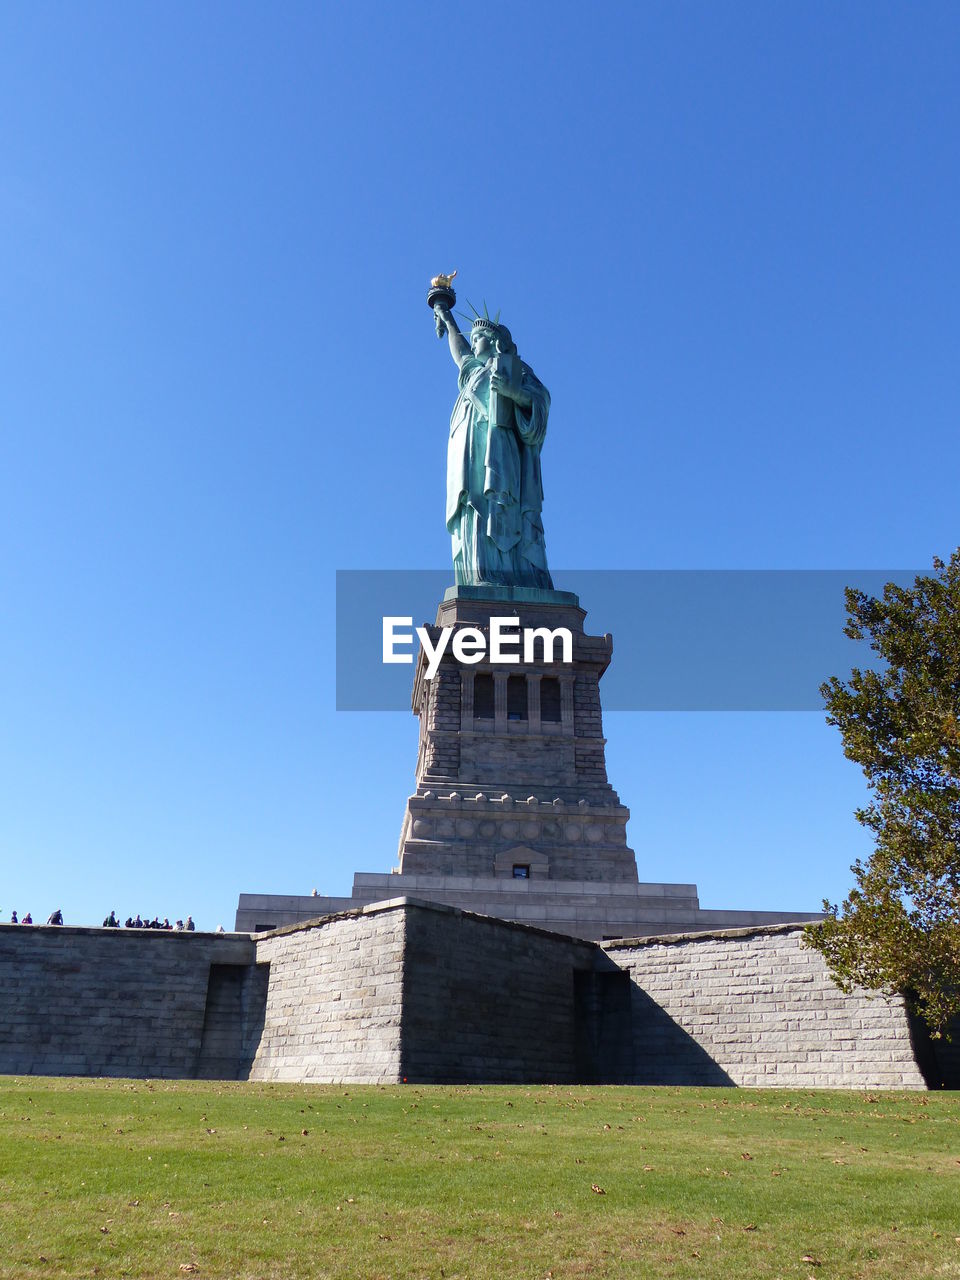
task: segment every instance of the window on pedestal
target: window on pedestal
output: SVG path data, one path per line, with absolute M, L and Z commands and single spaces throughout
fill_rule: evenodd
M 541 722 L 560 723 L 562 719 L 560 682 L 557 678 L 544 677 L 540 683 L 540 696 Z
M 526 677 L 521 675 L 508 677 L 507 686 L 507 719 L 511 721 L 527 721 L 527 684 Z
M 529 864 L 514 864 L 512 870 L 513 878 L 526 880 L 530 878 L 530 868 Z
M 476 674 L 474 681 L 473 702 L 475 719 L 486 719 L 493 720 L 495 715 L 494 694 L 494 682 L 492 674 Z

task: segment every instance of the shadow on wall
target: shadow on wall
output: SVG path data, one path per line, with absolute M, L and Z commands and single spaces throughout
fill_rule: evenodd
M 947 1027 L 948 1037 L 933 1039 L 925 1023 L 911 1013 L 909 1021 L 911 1043 L 918 1067 L 928 1088 L 932 1090 L 960 1090 L 960 1018 L 953 1020 Z
M 641 1085 L 715 1086 L 734 1086 L 735 1082 L 727 1073 L 662 1007 L 637 985 L 631 982 L 633 1020 L 639 1031 L 636 1042 L 634 1068 L 630 1083 Z
M 574 1015 L 577 1079 L 582 1084 L 633 1084 L 634 1066 L 634 1050 L 631 991 L 632 984 L 628 975 L 603 957 L 594 970 L 574 970 Z
M 574 971 L 574 1015 L 576 1034 L 578 1080 L 583 1084 L 680 1085 L 734 1086 L 734 1082 L 712 1057 L 616 964 L 604 955 L 593 970 Z
M 210 964 L 202 1034 L 195 1072 L 196 1077 L 202 1079 L 247 1079 L 263 1032 L 270 964 L 237 965 L 233 964 Z

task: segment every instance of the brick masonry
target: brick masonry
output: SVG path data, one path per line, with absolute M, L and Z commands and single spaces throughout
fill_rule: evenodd
M 500 1083 L 546 1082 L 573 1083 L 579 1079 L 574 998 L 575 972 L 592 970 L 596 951 L 593 945 L 551 933 L 433 905 L 406 910 L 405 989 L 402 1023 L 402 1075 L 410 1081 Z
M 558 880 L 637 884 L 636 858 L 625 842 L 628 811 L 607 779 L 599 681 L 612 656 L 612 638 L 587 635 L 583 627 L 584 613 L 574 597 L 548 592 L 553 602 L 476 599 L 468 594 L 443 599 L 430 637 L 436 645 L 440 627 L 467 628 L 489 635 L 492 617 L 516 617 L 523 628 L 565 629 L 571 634 L 570 663 L 546 663 L 531 653 L 532 661 L 459 663 L 448 648 L 432 680 L 426 680 L 426 661 L 421 650 L 414 678 L 412 705 L 421 722 L 415 793 L 408 799 L 400 837 L 399 864 L 402 874 L 489 877 L 512 874 L 499 865 L 508 851 L 520 845 L 541 856 L 536 876 Z M 487 681 L 483 708 L 478 700 L 479 681 Z M 544 688 L 552 691 L 549 708 L 542 701 Z
M 406 897 L 252 937 L 0 925 L 0 1073 L 206 1077 L 357 1082 L 559 1082 L 920 1089 L 931 1072 L 929 1043 L 914 1036 L 902 1000 L 840 993 L 796 926 L 760 927 L 598 944 Z M 948 1054 L 932 1070 L 957 1074 Z
M 400 835 L 397 866 L 391 874 L 356 872 L 350 898 L 241 893 L 234 924 L 237 930 L 266 930 L 404 895 L 594 941 L 715 928 L 808 921 L 818 913 L 700 910 L 695 886 L 641 883 L 635 855 L 626 842 L 629 811 L 607 779 L 600 682 L 614 655 L 612 635 L 592 636 L 584 630 L 585 613 L 572 593 L 458 586 L 447 591 L 429 633 L 435 650 L 443 627 L 490 636 L 493 618 L 516 618 L 521 627 L 570 634 L 566 653 L 536 645 L 509 664 L 483 653 L 477 663 L 459 661 L 449 646 L 430 680 L 424 648 L 419 651 L 411 703 L 420 725 L 415 791 L 407 799 Z
M 201 1057 L 212 965 L 221 973 L 229 967 L 246 978 L 255 959 L 256 945 L 248 936 L 59 927 L 2 925 L 0 929 L 0 1071 L 10 1074 L 191 1077 L 202 1073 Z M 240 1074 L 244 1050 L 244 1009 L 240 999 L 230 1026 L 231 1071 L 217 1074 Z M 207 1023 L 208 1048 L 220 1038 L 213 1018 Z M 249 1032 L 256 1035 L 256 1012 Z
M 320 926 L 295 926 L 260 938 L 257 947 L 257 962 L 270 965 L 262 1038 L 251 1069 L 251 1079 L 344 1081 L 373 1083 L 400 1080 L 400 1024 L 403 994 L 405 911 L 374 907 L 332 918 Z
M 647 1084 L 712 1084 L 865 1089 L 926 1087 L 914 1053 L 910 1025 L 903 1002 L 857 992 L 846 996 L 831 982 L 820 954 L 804 946 L 802 929 L 785 926 L 605 944 L 604 951 L 631 979 L 636 1082 Z
M 355 873 L 351 897 L 322 897 L 241 893 L 235 923 L 236 931 L 259 932 L 349 910 L 401 896 L 425 900 L 589 940 L 645 936 L 790 923 L 805 923 L 820 917 L 814 912 L 786 912 L 701 909 L 696 885 L 556 879 L 544 875 L 541 851 L 522 842 L 527 837 L 520 831 L 517 844 L 496 855 L 495 866 L 504 872 L 495 876 L 445 873 Z M 514 862 L 529 864 L 529 879 L 514 879 L 510 873 Z M 527 806 L 517 806 L 521 812 L 540 812 Z

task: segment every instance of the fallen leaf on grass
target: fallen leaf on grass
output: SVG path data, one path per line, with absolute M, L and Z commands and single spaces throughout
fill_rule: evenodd
M 802 1256 L 801 1261 L 813 1266 L 819 1266 L 823 1264 L 818 1259 L 809 1254 Z
M 191 1262 L 189 1263 L 184 1263 L 179 1265 L 179 1271 L 185 1273 L 192 1273 L 200 1270 L 197 1264 Z
M 740 1157 L 744 1160 L 748 1161 L 753 1159 L 752 1155 L 747 1152 L 742 1152 Z
M 744 1226 L 742 1230 L 752 1232 L 758 1229 L 756 1225 L 751 1223 Z
M 592 1191 L 598 1195 L 602 1195 L 606 1194 L 604 1188 L 595 1183 L 591 1185 Z

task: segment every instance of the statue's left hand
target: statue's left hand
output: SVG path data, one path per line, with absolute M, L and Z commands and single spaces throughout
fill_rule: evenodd
M 524 391 L 521 387 L 511 385 L 501 374 L 493 372 L 490 376 L 490 386 L 493 391 L 508 398 L 523 408 L 529 408 L 532 402 L 529 393 Z

